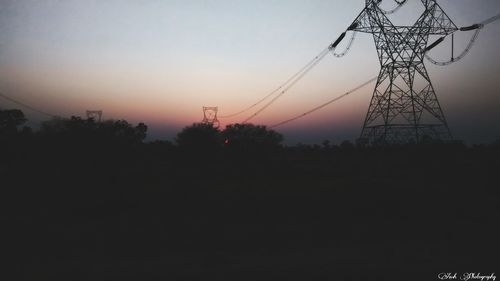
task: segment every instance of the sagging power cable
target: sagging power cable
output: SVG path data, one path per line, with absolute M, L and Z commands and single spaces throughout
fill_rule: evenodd
M 355 92 L 375 81 L 376 81 L 378 77 L 375 77 L 371 79 L 350 90 L 347 92 L 324 103 L 309 110 L 301 114 L 294 117 L 275 124 L 271 126 L 270 127 L 270 128 L 274 128 L 292 122 L 296 120 L 304 117 L 329 105 Z
M 476 29 L 472 37 L 464 50 L 461 54 L 456 57 L 452 57 L 449 61 L 438 61 L 432 58 L 426 53 L 425 54 L 425 58 L 430 62 L 435 65 L 442 66 L 446 66 L 459 61 L 462 59 L 469 53 L 473 46 L 481 30 L 481 28 L 477 29 Z M 429 50 L 436 46 L 437 46 L 437 44 L 432 47 L 427 49 Z
M 290 88 L 291 88 L 298 82 L 311 70 L 329 53 L 330 49 L 328 48 L 327 48 L 319 55 L 317 60 L 307 68 L 298 76 L 293 79 L 282 91 L 267 103 L 254 113 L 243 121 L 242 123 L 246 123 L 258 115 L 286 93 L 287 93 Z
M 453 54 L 454 50 L 452 45 L 452 58 L 448 61 L 438 61 L 430 57 L 427 52 L 431 50 L 442 42 L 443 42 L 446 36 L 441 37 L 426 48 L 425 53 L 425 58 L 433 64 L 440 66 L 446 66 L 459 61 L 465 57 L 469 53 L 477 39 L 481 30 L 485 26 L 494 22 L 500 19 L 500 14 L 485 20 L 477 24 L 472 24 L 474 25 L 459 28 L 458 30 L 463 32 L 466 31 L 470 31 L 474 30 L 475 31 L 469 42 L 464 50 L 461 54 L 455 57 Z M 451 33 L 452 37 L 455 33 Z M 452 43 L 454 40 L 453 36 L 452 38 Z
M 492 17 L 488 19 L 487 19 L 480 23 L 482 25 L 487 25 L 492 23 L 500 19 L 500 14 L 497 15 Z
M 303 67 L 277 88 L 259 100 L 255 103 L 244 109 L 238 112 L 231 114 L 219 116 L 219 118 L 228 118 L 236 116 L 246 112 L 265 101 L 266 100 L 278 92 L 295 79 L 299 76 L 318 60 L 321 56 L 328 48 L 327 48 L 323 50 Z
M 42 110 L 36 108 L 18 100 L 10 97 L 2 93 L 0 93 L 0 97 L 1 97 L 9 101 L 19 105 L 29 110 L 51 117 L 57 117 L 57 115 L 54 115 L 46 112 Z
M 267 103 L 258 110 L 243 121 L 242 123 L 246 123 L 258 115 L 266 109 L 281 97 L 288 92 L 288 90 L 294 86 L 298 82 L 322 60 L 330 51 L 334 52 L 337 47 L 340 43 L 345 37 L 348 31 L 356 28 L 356 25 L 351 25 L 348 29 L 341 34 L 336 40 L 320 53 L 310 65 L 305 68 L 303 72 L 298 75 L 292 80 L 290 82 L 282 91 Z

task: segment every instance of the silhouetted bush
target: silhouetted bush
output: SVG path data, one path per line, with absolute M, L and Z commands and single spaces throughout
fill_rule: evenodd
M 199 123 L 195 123 L 190 126 L 183 128 L 181 132 L 178 133 L 175 140 L 179 147 L 186 149 L 190 149 L 198 151 L 209 150 L 220 148 L 222 145 L 222 137 L 220 131 L 211 124 Z
M 20 110 L 16 109 L 12 109 L 4 110 L 0 109 L 0 134 L 14 134 L 18 132 L 18 128 L 26 122 L 27 120 L 24 115 L 24 113 Z
M 354 149 L 354 145 L 351 141 L 345 140 L 343 141 L 342 141 L 340 145 L 341 149 L 346 150 Z
M 81 142 L 88 141 L 112 142 L 134 144 L 140 143 L 145 139 L 147 131 L 147 127 L 143 122 L 134 127 L 125 120 L 120 120 L 116 121 L 112 120 L 108 120 L 103 122 L 97 122 L 92 119 L 82 119 L 82 118 L 74 116 L 68 119 L 60 118 L 54 118 L 48 121 L 43 122 L 41 126 L 40 133 L 41 136 L 56 138 L 67 141 L 77 141 Z
M 231 148 L 248 149 L 254 150 L 257 149 L 271 149 L 280 147 L 283 141 L 283 136 L 275 131 L 266 128 L 266 126 L 262 126 L 250 124 L 232 124 L 227 126 L 222 132 L 223 138 L 224 136 L 226 146 Z
M 140 123 L 134 127 L 125 120 L 120 120 L 116 121 L 110 120 L 98 124 L 98 129 L 101 133 L 107 137 L 111 138 L 115 138 L 122 141 L 129 143 L 141 143 L 146 137 L 148 127 L 144 123 Z

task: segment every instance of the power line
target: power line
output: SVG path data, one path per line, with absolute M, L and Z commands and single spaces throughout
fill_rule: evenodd
M 298 76 L 292 81 L 288 85 L 285 89 L 284 89 L 276 96 L 267 103 L 257 111 L 253 114 L 244 120 L 242 123 L 246 123 L 250 120 L 257 116 L 259 114 L 266 109 L 286 93 L 287 93 L 290 88 L 291 88 L 298 82 L 328 54 L 331 48 L 327 48 L 321 53 L 313 63 Z
M 354 40 L 355 35 L 354 33 L 346 49 L 343 53 L 339 54 L 335 54 L 334 52 L 339 43 L 343 40 L 347 32 L 351 30 L 350 26 L 346 31 L 341 34 L 336 40 L 322 51 L 301 69 L 289 78 L 286 82 L 281 85 L 275 90 L 251 106 L 233 114 L 225 115 L 219 117 L 222 118 L 227 118 L 235 116 L 245 112 L 263 102 L 283 88 L 285 89 L 269 102 L 256 112 L 245 120 L 243 123 L 245 123 L 257 115 L 264 110 L 273 103 L 279 98 L 283 95 L 295 84 L 299 81 L 315 66 L 325 57 L 327 53 L 331 51 L 337 57 L 341 57 L 347 54 L 347 53 L 351 47 Z
M 9 101 L 19 105 L 34 112 L 35 112 L 51 117 L 57 117 L 57 116 L 46 112 L 42 110 L 38 109 L 23 102 L 19 101 L 4 94 L 0 92 L 0 96 Z
M 477 39 L 478 36 L 483 27 L 496 21 L 500 19 L 500 14 L 495 16 L 487 19 L 478 24 L 470 25 L 472 26 L 463 27 L 458 30 L 462 31 L 466 31 L 475 30 L 475 32 L 471 38 L 468 44 L 464 50 L 459 56 L 455 57 L 452 56 L 451 60 L 447 61 L 438 61 L 432 58 L 426 53 L 425 56 L 426 59 L 433 64 L 440 66 L 446 66 L 459 61 L 465 57 L 469 53 Z M 427 49 L 429 50 L 437 45 L 443 41 L 446 36 L 442 37 Z M 453 51 L 453 44 L 454 39 L 452 38 L 452 53 Z M 452 32 L 452 36 L 455 34 Z
M 432 58 L 426 53 L 425 56 L 426 59 L 433 64 L 440 66 L 446 66 L 453 63 L 460 61 L 463 58 L 469 53 L 473 46 L 481 30 L 481 28 L 477 28 L 479 29 L 476 29 L 473 35 L 468 44 L 462 53 L 458 56 L 448 61 L 438 61 Z
M 378 77 L 375 77 L 363 83 L 356 87 L 341 95 L 324 103 L 309 110 L 301 114 L 294 117 L 270 126 L 270 128 L 273 128 L 289 123 L 306 116 L 331 104 L 353 93 L 366 86 L 374 81 L 376 81 Z
M 303 72 L 290 82 L 283 91 L 276 96 L 267 103 L 256 112 L 243 121 L 242 123 L 246 123 L 266 109 L 271 105 L 278 99 L 288 92 L 288 90 L 294 86 L 298 82 L 322 60 L 330 51 L 333 52 L 335 51 L 337 47 L 345 37 L 347 32 L 355 29 L 357 25 L 351 24 L 339 37 L 316 57 L 308 67 L 304 68 Z M 352 45 L 352 42 L 348 43 Z
M 219 116 L 219 118 L 228 118 L 236 116 L 246 112 L 265 101 L 266 100 L 270 97 L 277 93 L 280 90 L 292 81 L 302 73 L 308 69 L 311 65 L 315 63 L 323 53 L 329 49 L 328 47 L 322 51 L 310 61 L 303 67 L 277 88 L 261 99 L 257 101 L 257 102 L 246 108 L 238 112 L 231 114 Z
M 500 19 L 500 14 L 497 14 L 497 15 L 485 20 L 479 24 L 486 25 L 492 23 Z

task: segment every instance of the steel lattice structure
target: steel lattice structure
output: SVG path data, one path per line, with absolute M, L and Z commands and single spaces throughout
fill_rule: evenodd
M 459 29 L 436 2 L 436 0 L 420 0 L 426 9 L 412 26 L 395 26 L 380 7 L 381 0 L 366 0 L 366 6 L 350 27 L 349 30 L 373 34 L 381 68 L 365 120 L 361 136 L 362 141 L 372 143 L 397 143 L 420 142 L 428 138 L 447 141 L 452 139 L 449 128 L 424 63 L 425 54 L 433 44 L 427 48 L 430 35 L 437 35 L 446 36 Z M 398 4 L 406 2 L 396 1 Z
M 209 124 L 216 128 L 220 127 L 220 123 L 217 117 L 218 109 L 218 107 L 203 107 L 203 118 L 202 123 L 207 124 Z
M 103 110 L 87 110 L 86 113 L 88 119 L 93 119 L 94 121 L 101 122 L 103 112 L 101 111 Z

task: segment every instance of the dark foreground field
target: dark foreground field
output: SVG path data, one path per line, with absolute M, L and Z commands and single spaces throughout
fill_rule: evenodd
M 2 244 L 1 252 L 6 261 L 2 265 L 1 280 L 438 280 L 439 272 L 478 272 L 490 274 L 498 270 L 500 205 L 499 200 L 500 147 L 496 146 L 467 148 L 460 145 L 432 145 L 376 148 L 332 147 L 299 147 L 249 151 L 224 149 L 212 151 L 185 150 L 167 143 L 141 144 L 134 145 L 56 141 L 49 138 L 20 138 L 4 141 L 0 159 Z

